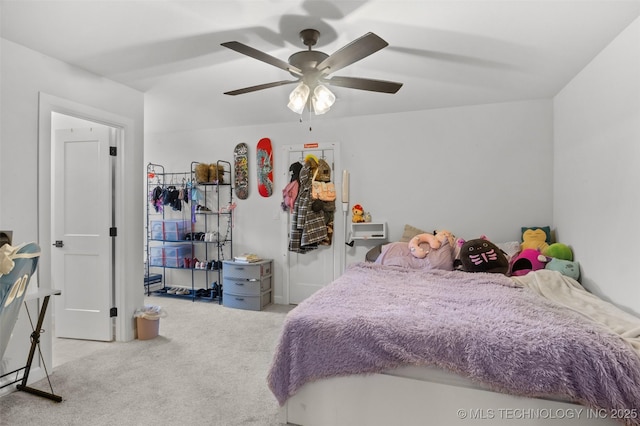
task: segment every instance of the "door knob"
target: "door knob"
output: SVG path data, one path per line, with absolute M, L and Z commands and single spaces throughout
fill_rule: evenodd
M 51 244 L 54 246 L 58 248 L 64 247 L 62 246 L 64 245 L 62 240 L 56 240 L 54 244 Z

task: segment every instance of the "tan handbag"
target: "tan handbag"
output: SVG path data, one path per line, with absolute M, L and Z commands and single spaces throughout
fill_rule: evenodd
M 336 192 L 334 184 L 331 182 L 320 182 L 316 181 L 317 169 L 312 179 L 312 198 L 317 199 L 323 201 L 334 201 L 336 198 Z

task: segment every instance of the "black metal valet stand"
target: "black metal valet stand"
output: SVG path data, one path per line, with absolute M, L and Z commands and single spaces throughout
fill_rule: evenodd
M 1 388 L 20 382 L 16 387 L 18 390 L 26 392 L 58 402 L 62 402 L 62 397 L 53 393 L 53 389 L 49 378 L 49 374 L 44 366 L 46 376 L 51 392 L 47 392 L 27 386 L 27 384 L 34 356 L 37 348 L 42 361 L 40 346 L 40 336 L 42 332 L 42 327 L 49 301 L 51 295 L 57 295 L 61 294 L 61 290 L 40 290 L 32 296 L 30 295 L 25 298 L 25 309 L 28 311 L 26 304 L 27 299 L 38 298 L 43 298 L 42 306 L 39 313 L 36 327 L 34 329 L 32 322 L 31 345 L 26 365 L 13 371 L 0 376 L 1 379 L 14 373 L 17 377 L 20 371 L 24 371 L 22 378 L 17 378 L 15 380 L 0 387 Z

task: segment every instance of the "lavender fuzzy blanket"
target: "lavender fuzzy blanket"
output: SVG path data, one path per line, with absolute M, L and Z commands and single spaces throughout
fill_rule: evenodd
M 288 314 L 268 377 L 268 385 L 281 405 L 307 382 L 332 376 L 371 373 L 408 365 L 435 365 L 461 374 L 501 392 L 530 397 L 561 397 L 593 408 L 614 409 L 640 409 L 640 358 L 625 341 L 599 324 L 515 284 L 504 275 L 440 270 L 418 271 L 360 262 L 350 266 L 342 276 L 304 301 Z

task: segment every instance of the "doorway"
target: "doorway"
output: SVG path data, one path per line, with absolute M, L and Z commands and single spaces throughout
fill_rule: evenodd
M 283 164 L 282 175 L 284 184 L 289 183 L 289 166 L 296 162 L 303 162 L 307 155 L 311 155 L 328 162 L 331 168 L 331 180 L 336 187 L 337 197 L 335 202 L 334 229 L 331 245 L 322 246 L 303 254 L 289 251 L 288 247 L 291 216 L 287 212 L 287 220 L 283 221 L 283 235 L 285 235 L 283 247 L 283 256 L 285 260 L 283 278 L 283 296 L 285 304 L 297 304 L 338 277 L 342 273 L 344 253 L 344 220 L 340 203 L 341 195 L 340 148 L 338 143 L 308 143 L 296 145 L 287 145 L 282 147 L 282 157 L 287 159 Z
M 131 315 L 142 300 L 142 292 L 136 292 L 132 287 L 126 285 L 125 272 L 130 270 L 142 272 L 142 267 L 125 263 L 125 256 L 136 258 L 130 254 L 137 246 L 136 234 L 139 229 L 137 223 L 125 218 L 125 211 L 138 211 L 134 208 L 128 208 L 124 201 L 132 198 L 130 194 L 137 194 L 136 190 L 124 191 L 125 176 L 132 176 L 137 163 L 130 163 L 125 160 L 130 156 L 137 157 L 134 139 L 138 133 L 133 119 L 115 114 L 66 99 L 46 94 L 39 93 L 38 154 L 38 240 L 41 247 L 41 260 L 39 265 L 38 284 L 40 288 L 47 289 L 53 288 L 51 275 L 52 269 L 51 256 L 54 242 L 51 238 L 52 202 L 51 198 L 52 154 L 52 116 L 54 112 L 100 124 L 116 129 L 118 143 L 112 183 L 115 189 L 113 203 L 114 222 L 120 231 L 119 236 L 113 239 L 114 261 L 112 271 L 114 283 L 113 296 L 118 314 L 115 318 L 115 341 L 129 341 L 135 337 L 135 328 Z M 44 359 L 51 362 L 51 341 L 50 334 L 41 341 Z M 47 315 L 44 326 L 49 330 L 53 329 L 51 316 Z M 142 265 L 142 257 L 140 253 L 140 265 Z M 52 302 L 57 303 L 55 297 Z
M 118 129 L 95 122 L 52 111 L 51 124 L 51 235 L 52 244 L 51 259 L 51 276 L 53 286 L 63 292 L 56 299 L 54 305 L 54 330 L 57 338 L 109 341 L 114 339 L 114 322 L 110 315 L 110 308 L 114 306 L 115 283 L 112 273 L 115 267 L 114 248 L 110 229 L 115 229 L 114 216 L 116 157 L 109 154 L 112 148 L 117 150 Z

